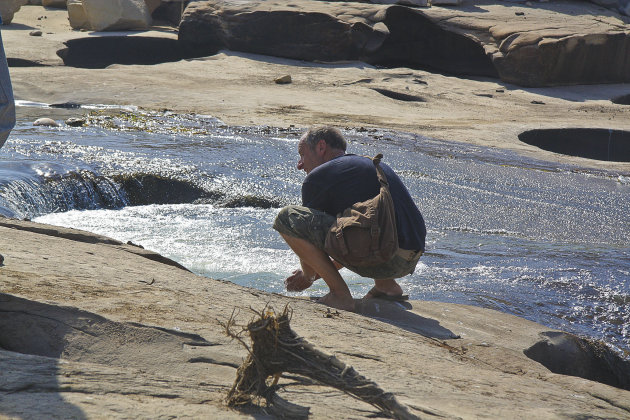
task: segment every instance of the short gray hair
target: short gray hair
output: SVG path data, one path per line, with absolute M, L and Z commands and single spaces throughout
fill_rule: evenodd
M 329 126 L 319 125 L 321 126 L 311 126 L 302 138 L 307 146 L 309 147 L 312 151 L 320 140 L 324 140 L 328 146 L 332 148 L 342 150 L 345 152 L 347 147 L 347 143 L 339 129 Z

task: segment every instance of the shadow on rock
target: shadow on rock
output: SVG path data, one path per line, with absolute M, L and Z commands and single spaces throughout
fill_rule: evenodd
M 437 339 L 456 339 L 460 337 L 448 329 L 440 325 L 438 321 L 433 319 L 423 317 L 411 311 L 413 307 L 411 302 L 393 302 L 380 299 L 370 299 L 368 300 L 355 300 L 356 312 L 362 315 L 380 320 L 411 332 L 419 334 L 426 337 Z
M 176 61 L 193 57 L 185 53 L 178 41 L 174 39 L 155 37 L 127 36 L 106 36 L 93 38 L 79 38 L 65 42 L 66 48 L 60 50 L 56 53 L 64 62 L 66 66 L 82 68 L 104 68 L 113 64 L 136 65 L 150 65 Z
M 531 359 L 540 363 L 554 373 L 580 377 L 630 391 L 630 361 L 624 360 L 603 343 L 595 340 L 584 339 L 568 333 L 551 331 L 541 333 L 541 340 L 529 348 L 524 350 L 524 354 Z
M 216 386 L 200 383 L 195 379 L 200 369 L 208 369 L 209 363 L 230 371 L 235 364 L 224 356 L 225 352 L 220 344 L 209 342 L 197 335 L 163 328 L 131 323 L 114 322 L 96 314 L 70 307 L 58 306 L 36 302 L 6 294 L 0 294 L 0 397 L 3 401 L 0 407 L 0 416 L 85 419 L 91 416 L 64 399 L 63 394 L 69 392 L 87 395 L 115 395 L 184 400 L 196 404 L 206 401 Z M 33 395 L 38 395 L 45 400 L 39 404 L 32 404 Z M 199 364 L 200 359 L 207 363 Z

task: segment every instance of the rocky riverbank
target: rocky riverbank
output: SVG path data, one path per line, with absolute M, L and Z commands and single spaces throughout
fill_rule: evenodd
M 224 400 L 235 379 L 237 368 L 248 353 L 238 342 L 227 337 L 223 326 L 234 314 L 237 326 L 247 324 L 254 315 L 250 308 L 261 312 L 268 305 L 280 313 L 287 303 L 293 311 L 291 324 L 296 333 L 320 350 L 335 357 L 392 394 L 418 418 L 587 418 L 626 418 L 630 416 L 629 391 L 552 371 L 617 381 L 615 385 L 629 387 L 627 362 L 612 363 L 600 347 L 520 318 L 485 309 L 453 304 L 414 301 L 404 305 L 377 300 L 359 304 L 359 313 L 338 312 L 303 299 L 293 299 L 195 275 L 137 247 L 79 231 L 0 218 L 0 247 L 5 261 L 0 267 L 2 290 L 0 297 L 0 356 L 2 404 L 0 418 L 80 418 L 123 417 L 132 412 L 134 417 L 182 416 L 235 418 L 264 413 L 254 405 L 240 411 L 226 407 Z M 311 418 L 365 418 L 379 415 L 379 410 L 330 387 L 316 384 L 300 374 L 280 378 L 278 396 L 291 403 L 310 408 Z
M 287 303 L 293 311 L 291 327 L 317 349 L 332 355 L 392 394 L 418 418 L 630 418 L 630 369 L 626 363 L 600 345 L 507 314 L 461 305 L 414 301 L 404 305 L 384 301 L 358 302 L 358 313 L 338 312 L 303 299 L 290 298 L 201 277 L 150 251 L 85 232 L 0 218 L 0 313 L 0 418 L 48 418 L 155 417 L 234 418 L 287 414 L 288 403 L 265 407 L 263 401 L 236 409 L 226 407 L 225 400 L 247 351 L 240 343 L 227 337 L 223 326 L 233 315 L 237 326 L 247 324 L 256 312 L 270 306 L 280 313 Z M 526 156 L 598 169 L 630 172 L 630 164 L 564 156 L 521 142 L 518 135 L 530 129 L 568 127 L 628 130 L 627 106 L 610 100 L 630 93 L 626 84 L 526 88 L 489 78 L 464 78 L 407 68 L 380 68 L 359 61 L 321 64 L 224 50 L 213 56 L 183 59 L 174 44 L 179 36 L 172 26 L 154 26 L 147 31 L 98 34 L 70 30 L 66 11 L 24 5 L 2 32 L 17 99 L 51 103 L 108 103 L 209 114 L 235 125 L 307 126 L 314 123 L 387 128 L 420 133 L 439 138 L 510 149 Z M 311 418 L 368 418 L 383 414 L 377 408 L 300 374 L 281 376 L 277 394 L 286 402 L 309 408 Z M 291 84 L 277 84 L 274 79 L 291 74 Z M 143 49 L 154 52 L 147 55 L 137 53 Z M 39 29 L 42 36 L 29 35 Z

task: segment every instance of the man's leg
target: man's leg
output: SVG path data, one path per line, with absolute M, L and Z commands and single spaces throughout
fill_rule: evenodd
M 314 273 L 320 276 L 326 283 L 330 290 L 330 292 L 319 300 L 322 303 L 336 308 L 350 311 L 354 311 L 354 302 L 347 285 L 339 273 L 338 270 L 327 254 L 306 240 L 280 233 L 283 238 L 300 259 L 303 269 L 305 268 L 310 271 L 303 275 Z

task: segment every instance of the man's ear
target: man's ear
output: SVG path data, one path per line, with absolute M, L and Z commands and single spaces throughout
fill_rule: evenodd
M 316 148 L 318 154 L 324 154 L 327 148 L 327 144 L 325 140 L 322 139 L 317 143 Z

